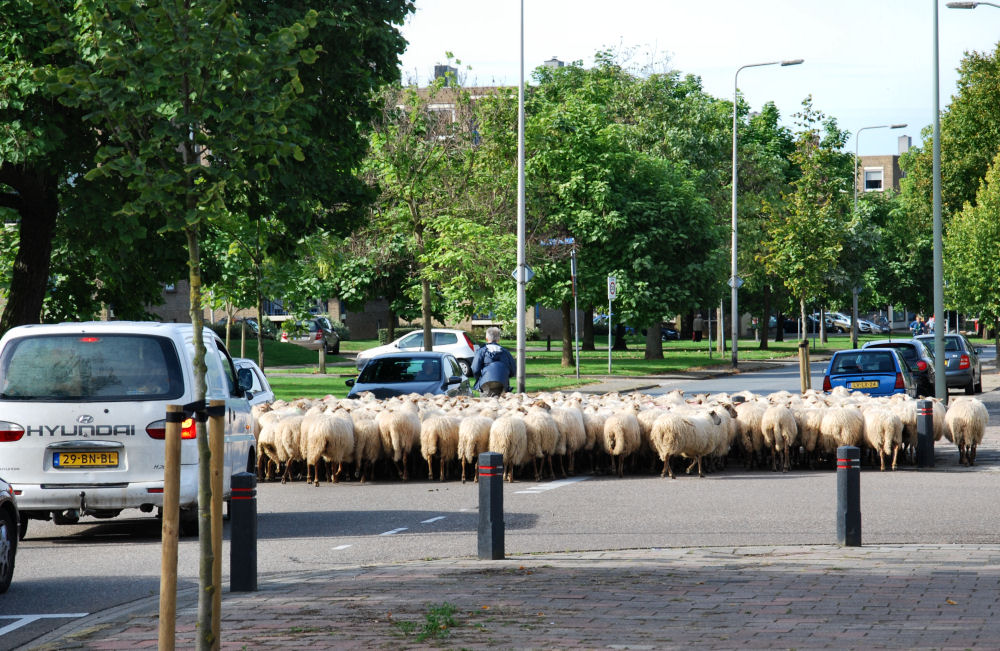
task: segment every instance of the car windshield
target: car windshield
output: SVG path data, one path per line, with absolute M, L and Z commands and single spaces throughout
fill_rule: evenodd
M 178 398 L 183 394 L 183 378 L 177 355 L 169 339 L 154 336 L 132 335 L 76 335 L 47 335 L 14 339 L 6 349 L 0 363 L 2 390 L 0 397 L 5 400 L 62 400 L 85 401 L 160 400 Z
M 441 377 L 441 364 L 438 358 L 395 358 L 387 358 L 375 359 L 369 362 L 362 371 L 358 379 L 358 384 L 394 384 L 398 383 L 435 381 Z
M 893 348 L 908 362 L 918 360 L 918 355 L 915 346 L 908 344 L 893 344 L 887 343 L 885 344 L 879 344 L 878 347 L 883 348 Z
M 870 372 L 879 373 L 896 373 L 896 366 L 891 353 L 876 351 L 861 351 L 835 355 L 831 374 L 845 374 Z
M 945 337 L 945 352 L 958 352 L 962 349 L 957 338 L 953 337 Z M 921 341 L 933 354 L 934 350 L 935 344 L 933 337 L 929 337 L 925 339 L 921 337 Z

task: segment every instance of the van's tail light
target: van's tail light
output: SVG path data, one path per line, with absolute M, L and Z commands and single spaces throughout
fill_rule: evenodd
M 319 330 L 318 329 L 315 333 L 314 338 L 315 341 L 321 341 L 323 338 L 323 332 Z
M 146 428 L 147 433 L 152 439 L 161 440 L 165 439 L 166 421 L 167 420 L 163 419 L 149 424 Z M 197 435 L 196 430 L 195 423 L 192 418 L 187 418 L 181 424 L 181 439 L 195 439 Z
M 463 333 L 463 335 L 468 346 L 469 346 L 470 350 L 474 351 L 475 350 L 475 346 L 471 339 L 470 338 L 467 333 Z
M 827 392 L 832 391 L 832 386 L 829 375 L 825 375 L 823 382 L 823 391 Z
M 0 442 L 12 442 L 20 440 L 24 433 L 24 428 L 16 424 L 4 421 L 0 421 Z
M 968 355 L 962 354 L 959 361 L 959 369 L 968 369 L 970 366 L 970 359 Z
M 928 364 L 923 360 L 919 360 L 917 363 L 917 370 L 920 371 L 926 371 L 928 367 Z
M 894 389 L 905 389 L 905 384 L 902 372 L 896 372 L 896 378 L 895 382 Z

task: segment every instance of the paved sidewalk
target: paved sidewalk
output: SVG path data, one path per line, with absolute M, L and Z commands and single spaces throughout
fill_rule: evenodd
M 732 648 L 996 648 L 1000 637 L 1000 546 L 884 545 L 847 548 L 832 546 L 657 549 L 513 556 L 501 561 L 451 559 L 337 569 L 326 572 L 262 578 L 258 593 L 224 593 L 222 647 L 227 649 L 428 648 L 579 648 L 654 649 L 691 647 Z M 56 631 L 32 649 L 112 649 L 155 648 L 157 639 L 157 600 L 148 598 L 129 607 L 81 619 Z M 178 597 L 177 648 L 193 648 L 197 595 L 189 590 Z

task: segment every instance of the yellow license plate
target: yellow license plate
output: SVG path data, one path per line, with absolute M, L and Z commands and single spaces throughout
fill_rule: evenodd
M 54 453 L 53 460 L 53 467 L 58 468 L 90 468 L 117 467 L 119 462 L 118 451 L 108 451 L 106 452 L 60 452 Z
M 874 388 L 878 388 L 880 383 L 877 381 L 857 381 L 850 383 L 850 388 L 853 389 Z

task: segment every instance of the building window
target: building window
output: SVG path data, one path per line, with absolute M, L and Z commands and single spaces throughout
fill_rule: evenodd
M 883 168 L 874 168 L 870 169 L 866 168 L 864 171 L 864 187 L 865 191 L 883 191 Z

